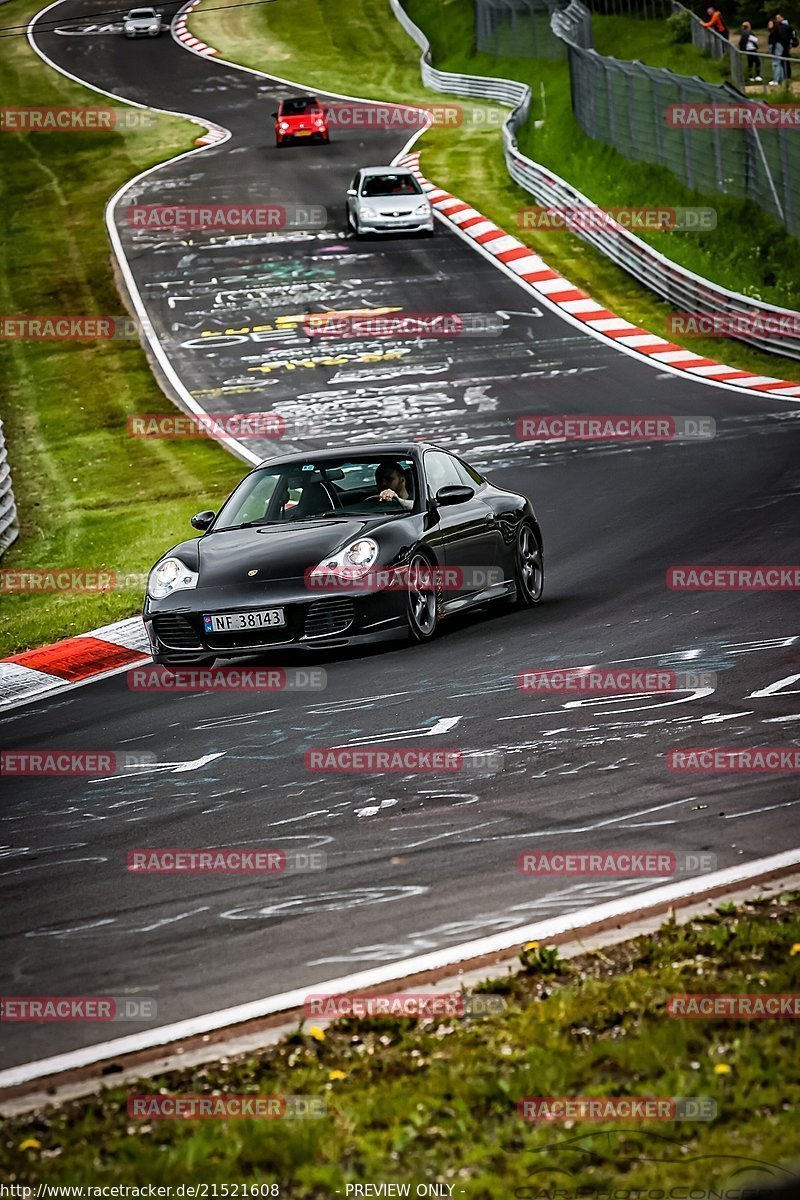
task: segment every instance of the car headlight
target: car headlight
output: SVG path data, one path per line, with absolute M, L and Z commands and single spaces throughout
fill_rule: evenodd
M 124 28 L 125 32 L 135 32 L 135 26 L 131 23 L 126 23 Z
M 180 559 L 173 557 L 166 557 L 152 569 L 148 578 L 147 589 L 149 596 L 153 599 L 158 600 L 163 599 L 177 591 L 196 588 L 198 580 L 198 574 L 186 566 Z
M 358 578 L 364 575 L 372 568 L 379 554 L 379 546 L 372 538 L 361 538 L 351 543 L 336 554 L 321 561 L 311 572 L 312 578 L 329 574 L 342 574 L 350 578 Z
M 376 210 L 369 206 L 364 204 L 360 204 L 359 209 L 360 215 L 373 218 L 378 215 Z
M 316 128 L 321 129 L 324 127 L 324 121 L 321 119 L 315 119 L 314 123 Z
M 154 23 L 149 26 L 149 31 L 152 32 L 157 32 L 160 28 L 159 24 L 155 23 Z
M 429 211 L 429 206 L 427 202 L 423 202 L 417 206 L 415 212 L 418 214 L 423 214 Z
M 279 124 L 279 129 L 283 131 L 288 130 L 290 126 L 288 122 L 281 121 Z

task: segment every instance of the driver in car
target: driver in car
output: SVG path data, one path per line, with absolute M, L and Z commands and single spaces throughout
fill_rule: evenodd
M 409 494 L 406 474 L 398 462 L 384 461 L 379 464 L 375 473 L 376 484 L 379 489 L 379 500 L 386 502 L 396 501 L 405 509 L 410 511 L 413 507 L 414 500 Z

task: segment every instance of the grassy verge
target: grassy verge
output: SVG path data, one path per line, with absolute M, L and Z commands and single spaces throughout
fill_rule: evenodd
M 691 192 L 661 168 L 631 162 L 585 137 L 571 114 L 566 64 L 499 58 L 474 52 L 472 0 L 408 0 L 407 10 L 432 41 L 434 63 L 444 69 L 521 78 L 532 84 L 539 117 L 543 86 L 546 121 L 538 131 L 531 122 L 519 139 L 523 151 L 566 177 L 600 205 L 651 205 L 667 194 L 671 205 L 716 206 L 720 227 L 711 234 L 653 234 L 650 239 L 663 252 L 702 275 L 757 297 L 790 307 L 800 306 L 800 288 L 792 254 L 783 251 L 796 243 L 752 205 L 723 197 L 708 197 Z M 291 5 L 228 9 L 215 0 L 213 11 L 196 10 L 190 19 L 195 35 L 217 47 L 226 58 L 315 87 L 374 98 L 430 103 L 436 98 L 420 85 L 417 49 L 380 0 L 353 0 L 344 8 L 334 0 L 309 0 L 304 6 L 301 36 Z M 508 180 L 495 108 L 463 102 L 464 118 L 461 129 L 433 128 L 420 142 L 425 172 L 440 185 L 467 199 L 506 229 L 518 235 L 553 266 L 616 313 L 666 337 L 666 317 L 674 310 L 575 236 L 561 231 L 520 230 L 517 214 L 532 198 Z M 758 373 L 800 380 L 800 366 L 790 359 L 754 351 L 726 339 L 694 338 L 686 341 L 697 352 Z
M 0 1137 L 0 1169 L 6 1182 L 104 1185 L 136 1182 L 277 1185 L 281 1197 L 334 1198 L 351 1182 L 411 1183 L 439 1182 L 477 1200 L 601 1193 L 623 1185 L 627 1195 L 709 1194 L 691 1190 L 733 1182 L 740 1188 L 757 1177 L 779 1180 L 797 1152 L 795 1111 L 800 1099 L 800 1071 L 791 1019 L 670 1018 L 666 1006 L 669 995 L 689 993 L 791 993 L 800 990 L 800 893 L 720 908 L 683 926 L 668 921 L 657 934 L 560 963 L 550 948 L 529 945 L 524 973 L 485 984 L 481 990 L 504 995 L 505 1011 L 486 1018 L 380 1019 L 339 1021 L 325 1030 L 302 1025 L 293 1037 L 262 1054 L 179 1072 L 6 1123 Z M 308 1121 L 141 1121 L 127 1117 L 128 1095 L 167 1094 L 304 1095 L 325 1098 L 327 1115 Z M 717 1106 L 716 1118 L 706 1121 L 529 1123 L 516 1114 L 522 1097 L 709 1097 Z
M 3 556 L 2 569 L 17 571 L 65 569 L 143 572 L 169 544 L 187 535 L 189 515 L 223 497 L 243 471 L 221 446 L 135 439 L 126 436 L 126 415 L 133 412 L 166 410 L 170 407 L 155 383 L 139 343 L 133 339 L 92 342 L 0 341 L 2 413 L 21 522 L 21 539 Z M 0 178 L 4 229 L 0 254 L 0 312 L 10 315 L 118 316 L 125 312 L 114 285 L 103 213 L 106 201 L 122 183 L 143 169 L 192 146 L 199 129 L 180 119 L 158 117 L 151 127 L 121 131 L 46 133 L 0 132 L 4 163 Z M 140 610 L 141 590 L 95 594 L 3 595 L 0 655 L 89 630 Z M 83 89 L 46 66 L 21 36 L 4 38 L 0 53 L 5 106 L 110 106 L 112 102 Z M 2 6 L 3 25 L 20 25 L 42 6 L 29 0 L 14 0 Z
M 595 48 L 600 54 L 630 61 L 638 60 L 650 66 L 667 68 L 678 74 L 697 77 L 716 84 L 724 83 L 726 78 L 721 61 L 716 61 L 692 44 L 671 42 L 664 20 L 634 19 L 624 16 L 606 16 L 593 14 L 592 21 Z

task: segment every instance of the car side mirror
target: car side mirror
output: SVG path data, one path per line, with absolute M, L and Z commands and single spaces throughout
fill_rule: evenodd
M 439 489 L 435 496 L 436 505 L 443 506 L 465 503 L 470 500 L 475 494 L 475 489 L 469 486 L 463 485 L 448 485 Z
M 213 510 L 205 510 L 194 515 L 191 519 L 191 524 L 195 529 L 203 531 L 207 530 L 213 522 L 216 515 Z
M 355 196 L 358 194 L 357 193 L 355 188 L 348 188 L 346 194 L 349 196 Z
M 273 111 L 271 115 L 273 119 L 277 119 L 278 115 L 277 111 Z

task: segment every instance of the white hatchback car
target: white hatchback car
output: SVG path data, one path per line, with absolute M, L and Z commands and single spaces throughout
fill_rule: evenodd
M 408 169 L 391 166 L 360 168 L 347 191 L 347 221 L 357 236 L 372 233 L 422 232 L 431 235 L 435 232 L 434 217 L 431 206 L 417 179 Z

